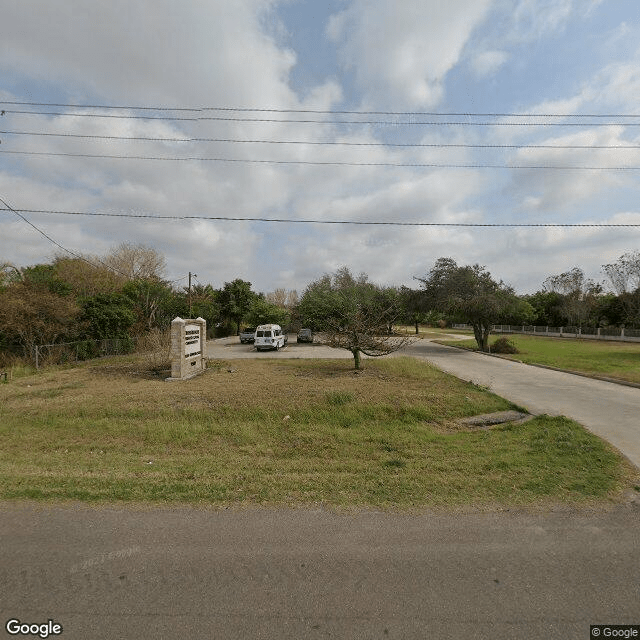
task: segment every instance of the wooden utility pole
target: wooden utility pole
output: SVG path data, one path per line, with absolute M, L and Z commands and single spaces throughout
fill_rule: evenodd
M 197 277 L 197 274 L 193 274 L 189 271 L 188 278 L 189 278 L 188 283 L 188 296 L 189 312 L 189 316 L 193 315 L 192 314 L 192 308 L 191 289 L 191 282 L 192 274 L 194 278 Z

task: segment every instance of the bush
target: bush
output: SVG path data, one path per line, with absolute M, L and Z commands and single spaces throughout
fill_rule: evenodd
M 497 339 L 491 346 L 491 352 L 501 354 L 516 354 L 520 352 L 515 345 L 508 338 L 503 336 Z
M 162 330 L 155 328 L 145 335 L 139 338 L 137 346 L 138 352 L 143 353 L 149 370 L 156 372 L 171 370 L 171 337 L 170 330 Z

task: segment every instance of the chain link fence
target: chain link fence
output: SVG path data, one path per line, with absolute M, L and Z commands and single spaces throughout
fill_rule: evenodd
M 128 354 L 136 350 L 137 338 L 124 338 L 97 340 L 86 340 L 64 343 L 59 343 L 35 346 L 31 354 L 31 358 L 37 370 L 45 365 L 64 364 L 107 356 Z

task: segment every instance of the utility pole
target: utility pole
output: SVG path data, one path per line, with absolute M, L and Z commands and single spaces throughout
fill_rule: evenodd
M 189 316 L 193 315 L 192 314 L 192 310 L 191 289 L 191 280 L 192 276 L 197 278 L 197 274 L 193 274 L 189 271 L 188 278 L 189 278 L 188 283 L 188 296 L 189 312 Z

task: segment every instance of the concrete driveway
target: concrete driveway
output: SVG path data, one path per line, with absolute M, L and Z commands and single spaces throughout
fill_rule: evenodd
M 421 340 L 403 350 L 402 354 L 425 359 L 444 371 L 477 384 L 489 387 L 491 391 L 527 409 L 534 414 L 564 415 L 573 419 L 612 444 L 640 468 L 640 389 L 533 366 L 487 355 L 444 346 L 431 341 Z

